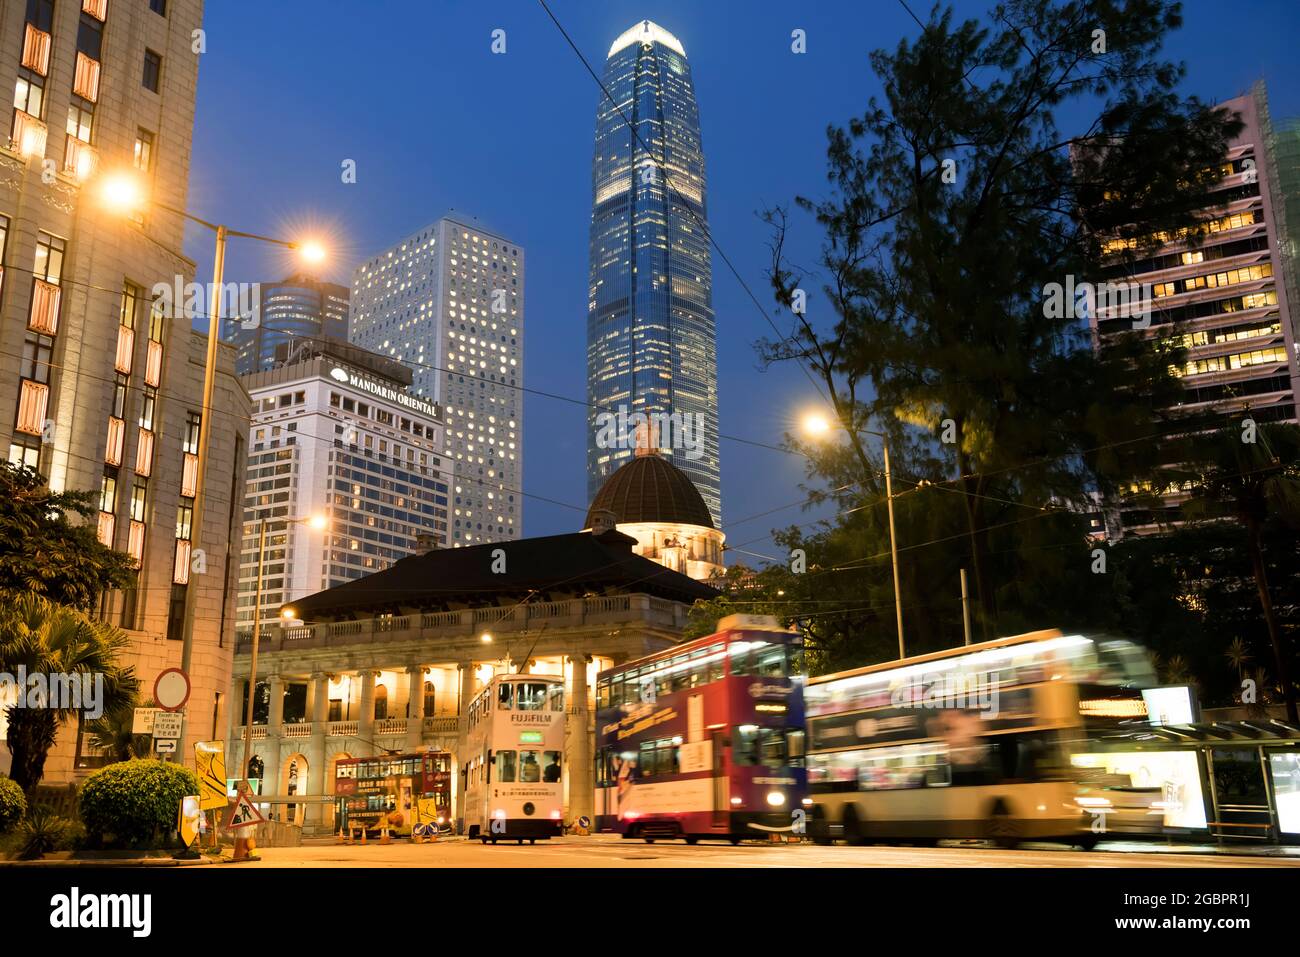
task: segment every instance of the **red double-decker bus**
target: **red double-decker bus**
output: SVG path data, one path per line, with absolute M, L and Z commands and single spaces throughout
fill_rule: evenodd
M 451 819 L 451 755 L 443 750 L 416 753 L 340 759 L 337 763 L 335 775 L 336 821 L 343 830 L 365 827 L 367 831 L 378 831 L 385 822 L 392 834 L 409 835 L 417 819 L 417 800 L 433 800 L 439 829 L 449 828 Z
M 738 841 L 783 832 L 799 832 L 807 808 L 801 638 L 765 616 L 734 615 L 719 621 L 718 632 L 601 673 L 597 683 L 596 827 L 601 830 L 648 841 L 677 837 L 692 845 L 703 838 Z

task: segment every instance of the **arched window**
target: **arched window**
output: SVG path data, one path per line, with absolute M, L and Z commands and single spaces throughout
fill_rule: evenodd
M 435 711 L 435 688 L 432 681 L 426 680 L 423 684 L 423 714 L 427 716 L 433 715 Z
M 374 719 L 381 720 L 388 718 L 388 697 L 386 685 L 379 685 L 375 688 L 374 705 Z

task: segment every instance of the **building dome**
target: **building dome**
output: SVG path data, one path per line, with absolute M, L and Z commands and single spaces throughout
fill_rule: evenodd
M 612 513 L 616 524 L 666 523 L 714 529 L 710 513 L 699 492 L 685 473 L 661 456 L 652 454 L 638 454 L 609 477 L 594 498 L 587 514 L 585 527 L 592 528 L 598 512 Z

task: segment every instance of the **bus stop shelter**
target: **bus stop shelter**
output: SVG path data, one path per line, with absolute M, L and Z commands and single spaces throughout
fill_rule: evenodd
M 1300 844 L 1300 728 L 1275 719 L 1149 726 L 1104 737 L 1093 744 L 1097 752 L 1135 776 L 1135 783 L 1162 784 L 1168 795 L 1183 805 L 1185 831 L 1208 835 L 1218 840 Z

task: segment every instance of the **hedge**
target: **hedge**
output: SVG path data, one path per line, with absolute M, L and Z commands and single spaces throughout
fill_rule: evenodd
M 25 816 L 27 808 L 26 798 L 20 786 L 7 777 L 0 775 L 0 834 L 6 833 L 14 828 Z
M 79 796 L 80 815 L 90 841 L 102 846 L 149 848 L 172 845 L 179 842 L 176 829 L 179 806 L 182 796 L 199 794 L 198 779 L 193 772 L 181 765 L 153 760 L 136 759 L 107 766 L 91 774 L 82 785 Z

